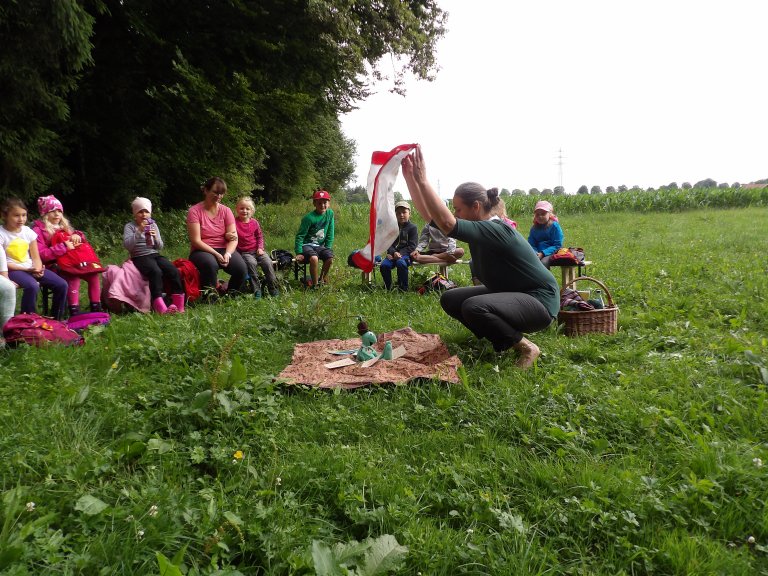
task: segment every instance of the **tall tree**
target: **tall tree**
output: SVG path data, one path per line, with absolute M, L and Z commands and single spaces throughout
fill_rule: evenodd
M 93 66 L 73 100 L 70 165 L 83 202 L 105 206 L 104 198 L 120 203 L 139 190 L 169 205 L 185 205 L 195 199 L 198 182 L 213 174 L 221 175 L 241 190 L 260 189 L 268 200 L 281 200 L 319 188 L 340 189 L 352 173 L 353 142 L 343 137 L 337 116 L 368 95 L 368 81 L 384 76 L 376 65 L 387 54 L 402 64 L 393 71 L 392 86 L 397 90 L 405 72 L 428 79 L 435 70 L 435 44 L 444 32 L 445 15 L 434 0 L 359 0 L 234 0 L 202 3 L 185 0 L 104 0 L 109 10 L 96 19 Z
M 86 5 L 95 15 L 104 7 L 99 1 L 79 2 L 72 0 L 5 0 L 0 6 L 0 86 L 0 192 L 18 194 L 28 199 L 52 186 L 59 186 L 68 180 L 68 174 L 59 163 L 67 144 L 61 137 L 62 128 L 70 113 L 66 96 L 76 88 L 79 75 L 91 61 L 91 44 L 94 16 L 86 10 Z

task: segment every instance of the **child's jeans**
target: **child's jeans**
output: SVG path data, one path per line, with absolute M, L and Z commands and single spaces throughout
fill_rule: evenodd
M 403 291 L 407 291 L 409 287 L 408 276 L 408 268 L 410 264 L 410 256 L 400 256 L 402 257 L 396 260 L 386 258 L 382 259 L 380 267 L 380 272 L 386 288 L 390 290 L 392 282 L 392 268 L 396 266 L 397 270 L 398 287 Z
M 57 320 L 61 320 L 64 315 L 67 292 L 67 282 L 52 271 L 45 269 L 43 275 L 39 280 L 32 276 L 29 272 L 17 270 L 9 271 L 9 275 L 10 279 L 23 289 L 21 308 L 21 312 L 36 313 L 36 302 L 39 289 L 41 285 L 50 289 L 53 293 L 53 304 L 51 312 L 52 316 Z
M 272 263 L 271 257 L 266 254 L 258 255 L 253 252 L 240 252 L 245 262 L 252 285 L 255 290 L 260 290 L 261 288 L 258 276 L 258 267 L 264 272 L 267 287 L 271 292 L 277 288 L 277 280 Z
M 16 285 L 4 276 L 0 275 L 0 328 L 14 315 L 16 302 Z

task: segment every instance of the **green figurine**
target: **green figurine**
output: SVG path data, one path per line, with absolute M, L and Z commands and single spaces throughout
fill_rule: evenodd
M 375 358 L 379 355 L 373 347 L 377 340 L 377 338 L 375 334 L 369 330 L 366 322 L 362 320 L 358 324 L 358 333 L 361 337 L 362 346 L 358 350 L 355 355 L 356 360 L 361 361 L 365 361 Z

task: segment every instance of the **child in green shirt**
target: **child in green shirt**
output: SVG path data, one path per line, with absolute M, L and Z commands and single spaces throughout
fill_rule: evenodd
M 329 207 L 331 198 L 329 193 L 324 190 L 317 190 L 312 197 L 314 209 L 302 218 L 295 240 L 295 247 L 296 259 L 297 263 L 309 262 L 311 280 L 310 285 L 314 288 L 321 284 L 326 283 L 328 273 L 332 265 L 334 254 L 332 250 L 334 238 L 334 213 Z M 318 276 L 318 260 L 323 260 L 323 265 L 320 273 Z

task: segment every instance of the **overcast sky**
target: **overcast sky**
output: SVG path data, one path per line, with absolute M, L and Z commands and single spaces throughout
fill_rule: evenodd
M 768 47 L 764 39 L 768 8 L 767 0 L 646 0 L 642 2 L 619 0 L 437 0 L 449 14 L 446 37 L 438 44 L 437 58 L 440 68 L 435 82 L 408 80 L 406 98 L 391 94 L 387 83 L 376 86 L 376 94 L 342 119 L 345 134 L 357 142 L 358 151 L 355 183 L 365 185 L 372 152 L 411 142 L 422 144 L 431 181 L 444 197 L 451 197 L 457 185 L 468 180 L 507 189 L 553 188 L 561 183 L 558 155 L 562 149 L 562 182 L 569 194 L 581 186 L 638 185 L 644 188 L 711 178 L 719 182 L 747 182 L 768 177 Z M 394 189 L 407 192 L 402 177 Z

